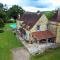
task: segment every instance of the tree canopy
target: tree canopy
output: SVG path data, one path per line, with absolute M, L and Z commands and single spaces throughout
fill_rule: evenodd
M 8 6 L 5 4 L 4 6 L 1 2 L 0 5 L 0 18 L 5 22 L 12 18 L 17 19 L 18 14 L 23 14 L 24 13 L 24 9 L 23 11 L 22 7 L 18 6 L 19 5 L 14 5 L 8 9 Z
M 21 15 L 22 13 L 23 15 L 24 11 L 22 8 L 17 5 L 13 5 L 8 11 L 8 14 L 11 19 L 12 16 L 15 20 L 20 12 Z
M 4 7 L 2 3 L 0 3 L 0 17 L 4 22 L 6 18 L 6 13 Z
M 44 14 L 48 17 L 46 18 L 50 19 L 54 16 L 54 12 L 50 11 L 46 11 L 48 12 L 44 12 Z
M 0 8 L 3 8 L 3 4 L 1 2 L 0 4 Z
M 4 27 L 4 23 L 2 19 L 0 17 L 0 28 Z

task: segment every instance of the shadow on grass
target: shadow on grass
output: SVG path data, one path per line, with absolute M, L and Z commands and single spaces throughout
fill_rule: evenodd
M 3 33 L 5 31 L 1 29 L 0 28 L 0 33 Z

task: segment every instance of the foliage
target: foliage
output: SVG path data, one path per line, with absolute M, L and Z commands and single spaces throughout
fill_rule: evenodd
M 6 17 L 6 13 L 2 3 L 0 3 L 0 17 L 5 23 Z
M 0 11 L 0 18 L 4 20 L 4 22 L 6 18 L 6 14 L 3 8 L 1 8 Z
M 0 28 L 4 27 L 4 23 L 3 20 L 0 19 Z
M 20 12 L 21 15 L 24 11 L 22 8 L 17 5 L 13 5 L 8 11 L 8 14 L 11 19 L 12 16 L 15 20 Z
M 47 17 L 49 19 L 51 19 L 54 15 L 55 14 L 51 11 L 48 11 L 44 13 Z
M 23 14 L 24 10 L 19 6 L 18 5 L 14 5 L 10 8 L 8 9 L 7 5 L 5 4 L 4 6 L 1 2 L 0 5 L 0 18 L 5 22 L 11 21 L 9 20 L 12 16 L 13 19 L 14 17 L 15 21 L 18 15 L 19 14 Z
M 0 2 L 0 8 L 4 7 L 3 6 L 2 2 L 1 4 Z

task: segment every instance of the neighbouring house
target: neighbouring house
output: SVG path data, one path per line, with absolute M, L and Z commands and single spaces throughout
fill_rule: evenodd
M 58 10 L 54 11 L 55 14 L 53 18 L 49 20 L 49 29 L 56 37 L 56 43 L 60 43 L 60 10 Z
M 40 42 L 55 42 L 55 38 L 56 36 L 48 29 L 48 25 L 49 26 L 47 17 L 43 14 L 39 13 L 25 12 L 21 17 L 19 14 L 17 22 L 17 30 L 21 31 L 20 32 L 20 36 L 26 40 L 30 41 L 34 41 L 37 42 L 35 41 Z

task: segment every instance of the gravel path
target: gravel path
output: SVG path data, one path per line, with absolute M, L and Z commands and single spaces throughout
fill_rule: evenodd
M 13 54 L 13 60 L 29 60 L 30 55 L 26 49 L 24 48 L 17 48 L 12 50 Z

